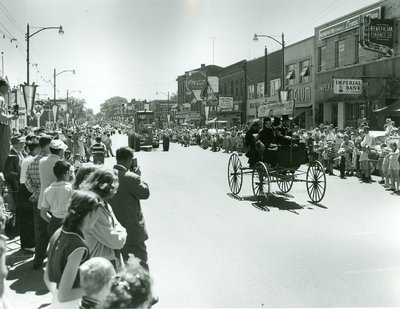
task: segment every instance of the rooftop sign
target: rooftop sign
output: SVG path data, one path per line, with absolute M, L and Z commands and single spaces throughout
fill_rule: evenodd
M 361 21 L 360 17 L 367 16 L 373 19 L 382 17 L 381 16 L 381 8 L 383 7 L 376 7 L 376 8 L 350 18 L 335 24 L 319 30 L 319 39 L 322 40 L 327 38 L 359 27 L 361 23 Z

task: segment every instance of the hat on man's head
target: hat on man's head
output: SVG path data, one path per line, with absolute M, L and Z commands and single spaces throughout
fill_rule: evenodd
M 50 143 L 50 148 L 56 149 L 59 150 L 63 150 L 65 151 L 68 147 L 64 142 L 58 139 L 53 139 Z
M 289 119 L 289 115 L 282 115 L 282 121 L 290 120 Z
M 249 126 L 252 127 L 255 125 L 259 125 L 260 124 L 259 119 L 254 119 L 250 120 Z
M 11 143 L 12 145 L 16 145 L 16 144 L 25 142 L 25 138 L 19 135 L 20 136 L 15 136 L 11 138 Z
M 263 122 L 264 123 L 269 122 L 267 121 L 271 121 L 271 118 L 269 117 L 264 117 Z
M 273 122 L 274 125 L 279 125 L 281 121 L 282 120 L 278 117 L 274 117 Z

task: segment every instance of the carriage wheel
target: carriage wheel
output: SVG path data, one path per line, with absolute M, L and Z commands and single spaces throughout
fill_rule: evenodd
M 242 186 L 243 178 L 243 174 L 241 161 L 236 153 L 233 153 L 230 157 L 228 165 L 228 182 L 231 192 L 236 195 L 240 192 Z
M 290 174 L 286 172 L 283 175 L 282 173 L 282 177 L 277 177 L 277 184 L 282 193 L 288 193 L 291 189 L 293 185 L 294 179 L 294 178 L 293 174 Z
M 316 203 L 320 202 L 323 198 L 325 194 L 326 188 L 326 177 L 324 169 L 320 162 L 314 161 L 309 165 L 306 176 L 306 185 L 308 194 L 312 202 Z
M 270 189 L 270 177 L 267 169 L 265 164 L 262 162 L 257 162 L 252 172 L 252 187 L 254 196 L 256 197 L 258 202 L 260 202 L 263 197 L 267 200 Z

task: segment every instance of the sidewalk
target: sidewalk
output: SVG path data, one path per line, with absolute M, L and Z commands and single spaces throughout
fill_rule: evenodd
M 43 308 L 51 303 L 51 295 L 47 289 L 43 280 L 44 270 L 33 270 L 32 266 L 33 260 L 33 254 L 20 250 L 20 241 L 19 236 L 7 235 L 10 239 L 6 243 L 7 247 L 6 256 L 6 263 L 9 268 L 9 272 L 5 284 L 6 288 L 5 292 L 6 296 L 9 301 L 12 308 L 34 309 Z

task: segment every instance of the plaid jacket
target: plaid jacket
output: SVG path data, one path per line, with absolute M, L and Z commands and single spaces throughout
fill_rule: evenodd
M 42 152 L 35 156 L 35 157 L 31 163 L 29 164 L 26 175 L 26 179 L 25 184 L 28 191 L 32 193 L 32 195 L 30 199 L 33 203 L 38 201 L 41 188 L 40 178 L 39 171 L 39 163 L 40 159 L 48 155 Z

